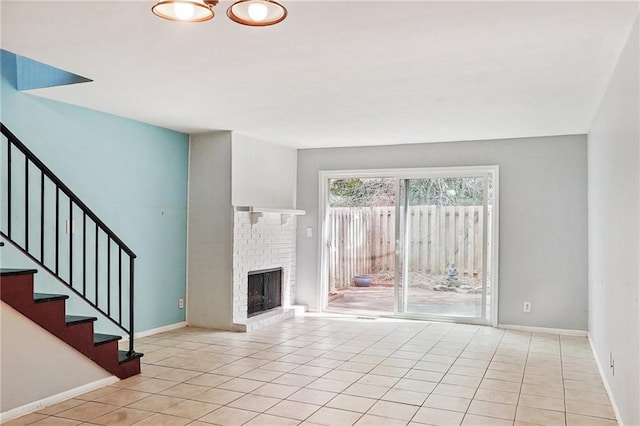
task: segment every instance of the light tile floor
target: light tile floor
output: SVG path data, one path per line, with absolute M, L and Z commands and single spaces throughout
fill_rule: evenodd
M 480 326 L 430 322 L 317 316 L 302 316 L 249 333 L 232 333 L 193 328 L 185 328 L 139 339 L 137 349 L 144 353 L 142 374 L 12 421 L 9 425 L 68 425 L 87 424 L 110 425 L 359 425 L 546 425 L 617 425 L 586 338 L 510 331 Z

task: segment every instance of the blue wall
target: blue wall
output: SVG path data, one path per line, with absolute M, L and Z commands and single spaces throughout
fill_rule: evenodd
M 25 144 L 136 253 L 136 316 L 135 331 L 138 332 L 185 320 L 185 311 L 178 308 L 177 299 L 185 297 L 187 180 L 188 172 L 188 135 L 99 112 L 42 98 L 16 90 L 16 56 L 2 50 L 1 112 L 1 121 Z M 0 263 L 4 267 L 34 266 L 8 245 L 1 249 Z M 52 291 L 51 287 L 60 285 L 48 278 L 46 272 L 40 271 L 36 279 L 41 291 Z M 122 102 L 127 102 L 126 93 L 122 93 Z M 6 191 L 6 184 L 2 183 L 2 192 Z

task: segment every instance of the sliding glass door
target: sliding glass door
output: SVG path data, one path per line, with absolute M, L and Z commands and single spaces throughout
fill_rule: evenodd
M 441 174 L 431 177 L 399 178 L 400 200 L 398 208 L 399 249 L 397 253 L 398 272 L 396 281 L 398 302 L 397 313 L 415 316 L 435 316 L 489 323 L 491 316 L 491 266 L 492 213 L 494 184 L 491 173 L 472 174 L 454 172 L 449 175 Z
M 323 226 L 322 277 L 325 309 L 346 313 L 389 315 L 415 318 L 438 319 L 475 323 L 496 323 L 497 247 L 497 224 L 498 166 L 475 167 L 333 172 L 321 173 L 324 215 Z
M 396 234 L 396 190 L 397 180 L 390 177 L 356 177 L 343 179 L 329 179 L 329 198 L 325 225 L 327 242 L 328 284 L 328 308 L 334 312 L 352 314 L 375 315 L 392 314 L 394 310 L 394 281 Z

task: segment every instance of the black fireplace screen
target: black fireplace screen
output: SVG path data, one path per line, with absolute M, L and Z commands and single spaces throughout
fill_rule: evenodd
M 282 268 L 271 269 L 249 272 L 248 277 L 248 315 L 249 317 L 274 308 L 281 306 L 281 302 Z

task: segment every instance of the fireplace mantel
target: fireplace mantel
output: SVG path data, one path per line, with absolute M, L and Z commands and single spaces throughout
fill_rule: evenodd
M 257 207 L 253 206 L 234 206 L 234 210 L 237 212 L 250 212 L 250 217 L 251 225 L 255 225 L 261 217 L 265 214 L 271 213 L 276 214 L 280 214 L 281 218 L 281 224 L 285 225 L 292 216 L 306 215 L 306 211 L 302 210 L 294 209 L 270 208 Z

